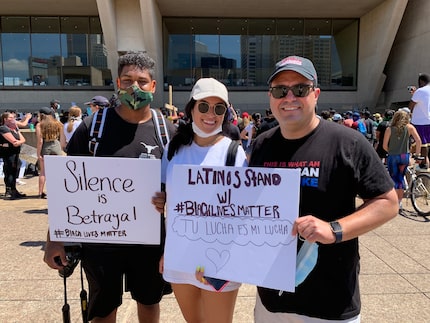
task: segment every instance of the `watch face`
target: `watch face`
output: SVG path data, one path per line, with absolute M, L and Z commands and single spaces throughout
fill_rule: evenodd
M 334 234 L 335 234 L 335 243 L 341 242 L 342 240 L 343 233 L 342 228 L 338 222 L 336 221 L 332 221 L 334 222 L 330 222 L 330 225 Z
M 337 221 L 332 221 L 334 222 L 330 222 L 331 227 L 334 232 L 342 232 L 342 229 L 340 225 Z

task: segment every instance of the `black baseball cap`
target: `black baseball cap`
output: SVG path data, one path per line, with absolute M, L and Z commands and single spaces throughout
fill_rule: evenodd
M 42 114 L 48 115 L 52 115 L 54 114 L 54 110 L 53 112 L 52 108 L 47 107 L 43 107 L 39 109 L 39 113 Z
M 286 71 L 293 71 L 298 73 L 310 80 L 317 86 L 317 74 L 313 64 L 309 59 L 303 57 L 297 56 L 290 56 L 283 59 L 276 64 L 274 72 L 272 73 L 267 82 L 269 85 L 275 77 L 277 75 L 281 72 Z
M 91 105 L 89 104 L 101 106 L 103 107 L 107 107 L 110 106 L 109 100 L 106 97 L 102 96 L 95 96 L 88 102 L 83 103 L 86 105 Z

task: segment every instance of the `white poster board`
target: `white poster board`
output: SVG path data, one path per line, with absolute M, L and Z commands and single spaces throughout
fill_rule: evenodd
M 154 159 L 57 156 L 44 156 L 46 173 L 48 196 L 48 215 L 51 241 L 133 244 L 145 244 L 156 245 L 160 244 L 160 215 L 150 201 L 156 191 L 160 191 L 161 175 L 161 160 Z
M 168 187 L 167 198 L 167 233 L 164 262 L 164 267 L 169 270 L 194 273 L 197 266 L 203 266 L 207 276 L 287 291 L 294 291 L 297 241 L 296 237 L 291 235 L 292 226 L 298 215 L 300 188 L 300 169 L 216 167 L 183 165 L 174 165 L 172 187 Z

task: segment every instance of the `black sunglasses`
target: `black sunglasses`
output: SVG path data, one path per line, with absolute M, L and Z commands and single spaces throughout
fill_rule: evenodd
M 213 106 L 214 108 L 214 112 L 217 116 L 221 116 L 222 115 L 226 112 L 227 108 L 224 104 L 218 103 Z M 208 113 L 210 106 L 207 102 L 200 102 L 198 105 L 198 109 L 200 113 Z
M 297 97 L 306 97 L 310 92 L 312 88 L 312 90 L 316 87 L 312 84 L 298 84 L 290 87 L 286 86 L 278 86 L 270 87 L 270 92 L 273 98 L 279 99 L 287 96 L 289 90 L 290 91 L 291 90 L 294 96 Z

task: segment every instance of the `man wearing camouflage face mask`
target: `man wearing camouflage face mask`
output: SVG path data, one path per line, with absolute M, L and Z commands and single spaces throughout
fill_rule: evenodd
M 117 307 L 121 304 L 123 291 L 130 291 L 132 297 L 137 303 L 138 322 L 159 322 L 159 302 L 163 294 L 168 292 L 168 286 L 163 280 L 159 271 L 159 261 L 162 254 L 162 246 L 158 245 L 109 244 L 105 243 L 83 243 L 81 257 L 83 266 L 89 285 L 89 295 L 88 318 L 91 322 L 115 322 L 116 318 Z M 163 144 L 158 137 L 150 106 L 156 87 L 156 82 L 153 78 L 155 61 L 144 52 L 129 52 L 119 58 L 118 65 L 118 100 L 109 108 L 103 108 L 106 114 L 102 133 L 95 156 L 109 157 L 148 158 L 161 158 L 163 151 Z M 94 114 L 84 120 L 76 130 L 68 145 L 67 150 L 68 155 L 91 156 L 89 147 L 90 130 L 93 119 L 99 114 Z M 48 239 L 45 249 L 44 261 L 53 269 L 61 270 L 67 263 L 63 243 L 50 241 L 48 233 Z M 166 129 L 172 137 L 175 129 L 171 122 L 165 122 Z M 56 256 L 60 258 L 61 265 L 55 261 Z M 123 287 L 124 275 L 125 282 Z

